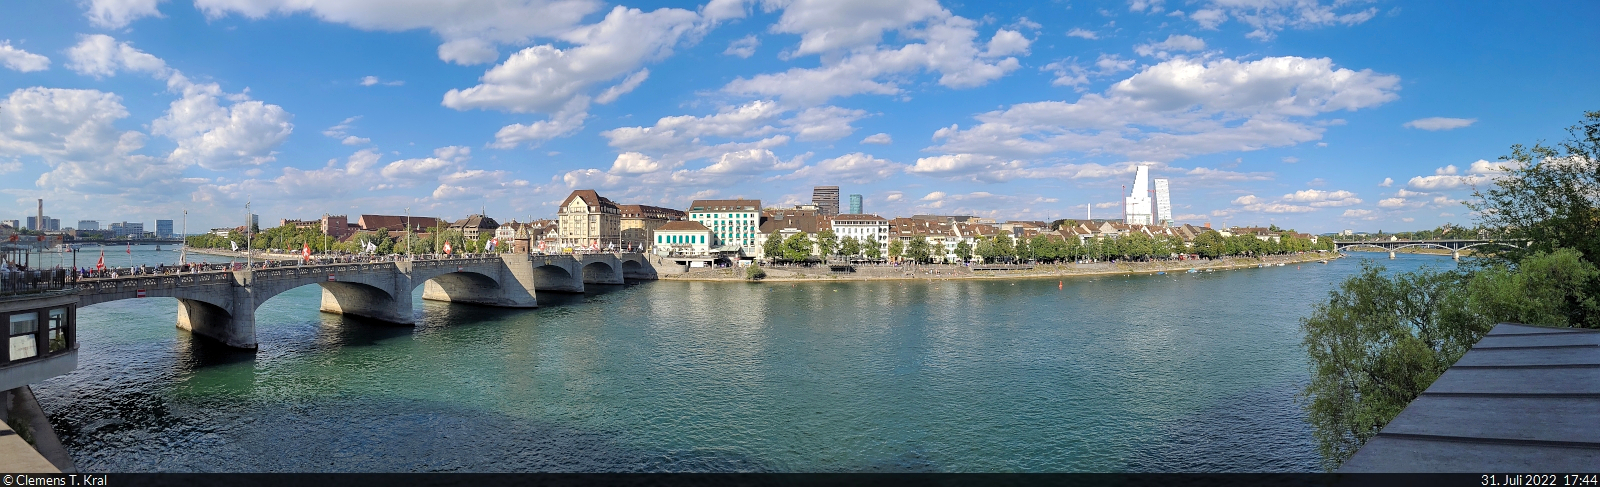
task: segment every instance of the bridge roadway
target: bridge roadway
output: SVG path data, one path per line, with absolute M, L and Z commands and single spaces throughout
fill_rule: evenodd
M 146 275 L 78 281 L 79 307 L 125 299 L 172 297 L 180 302 L 176 326 L 234 347 L 256 349 L 255 308 L 279 293 L 314 283 L 322 288 L 321 311 L 359 316 L 400 324 L 415 324 L 411 294 L 417 285 L 424 286 L 422 299 L 493 306 L 529 308 L 537 307 L 537 292 L 583 293 L 587 284 L 623 284 L 626 280 L 655 279 L 657 275 L 649 260 L 639 253 L 603 253 L 568 255 L 501 254 L 489 256 L 446 259 L 310 265 L 185 274 Z
M 1392 260 L 1395 256 L 1395 252 L 1407 248 L 1434 248 L 1451 251 L 1454 259 L 1459 260 L 1461 251 L 1476 247 L 1491 246 L 1498 246 L 1516 248 L 1521 248 L 1514 243 L 1492 240 L 1468 239 L 1437 239 L 1433 240 L 1402 240 L 1350 242 L 1346 241 L 1335 241 L 1335 250 L 1340 251 L 1362 247 L 1367 247 L 1382 251 L 1388 251 Z

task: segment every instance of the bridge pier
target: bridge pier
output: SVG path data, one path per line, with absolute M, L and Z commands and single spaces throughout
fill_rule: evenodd
M 1392 250 L 1389 253 L 1389 259 L 1393 261 L 1396 257 L 1396 252 Z
M 343 282 L 320 283 L 321 291 L 320 310 L 328 313 L 358 316 L 390 323 L 410 325 L 416 323 L 412 311 L 411 292 L 401 292 L 397 289 L 386 291 L 369 286 Z
M 1458 250 L 1453 250 L 1452 253 L 1453 260 L 1459 262 L 1460 258 L 1460 251 Z
M 245 285 L 229 287 L 230 294 L 227 308 L 199 300 L 179 298 L 179 311 L 177 315 L 177 327 L 198 335 L 213 339 L 232 347 L 253 350 L 258 348 L 255 330 L 254 312 L 256 305 L 252 288 Z M 251 277 L 248 271 L 238 271 L 233 273 L 233 279 L 241 284 L 250 282 Z

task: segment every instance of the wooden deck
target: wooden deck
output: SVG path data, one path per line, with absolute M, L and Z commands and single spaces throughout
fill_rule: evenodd
M 1539 327 L 1500 323 L 1373 438 L 1341 466 L 1340 473 L 1373 472 L 1546 473 L 1567 472 L 1593 472 L 1600 463 L 1600 331 Z

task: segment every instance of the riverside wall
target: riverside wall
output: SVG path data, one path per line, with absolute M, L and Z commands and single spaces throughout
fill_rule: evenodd
M 1028 270 L 973 270 L 968 266 L 944 264 L 855 266 L 855 272 L 832 272 L 828 266 L 763 266 L 768 276 L 760 281 L 781 282 L 801 282 L 859 280 L 952 279 L 1016 279 L 1062 277 L 1170 273 L 1186 272 L 1190 269 L 1205 272 L 1259 267 L 1263 265 L 1319 265 L 1320 261 L 1342 258 L 1338 252 L 1308 252 L 1300 254 L 1267 256 L 1262 258 L 1244 257 L 1204 260 L 1038 264 Z M 714 281 L 743 281 L 745 269 L 740 267 L 709 269 L 692 269 L 682 274 L 661 276 L 662 280 Z

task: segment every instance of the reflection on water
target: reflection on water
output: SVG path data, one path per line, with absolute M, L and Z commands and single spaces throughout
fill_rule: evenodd
M 80 468 L 98 471 L 1310 471 L 1318 468 L 1313 443 L 1293 398 L 1306 376 L 1296 319 L 1359 265 L 1354 259 L 1323 265 L 1162 276 L 1110 276 L 1086 279 L 1009 281 L 766 283 L 659 282 L 603 288 L 586 295 L 541 294 L 539 309 L 520 310 L 444 304 L 416 299 L 419 325 L 403 327 L 317 312 L 317 287 L 293 289 L 263 304 L 257 318 L 260 351 L 234 351 L 175 329 L 175 300 L 130 300 L 89 307 L 80 311 L 80 369 L 35 388 Z M 1448 259 L 1404 256 L 1392 266 L 1448 265 Z

